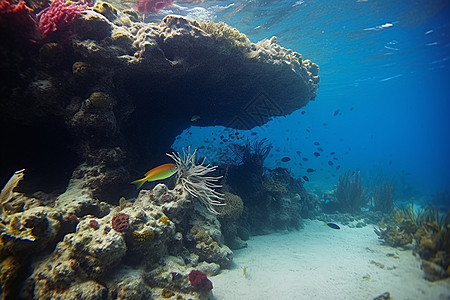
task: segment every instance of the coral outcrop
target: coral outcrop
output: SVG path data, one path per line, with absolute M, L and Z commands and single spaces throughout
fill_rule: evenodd
M 142 23 L 134 12 L 121 12 L 105 2 L 98 2 L 93 9 L 84 2 L 66 2 L 55 0 L 35 18 L 23 1 L 16 5 L 4 0 L 0 9 L 1 14 L 24 24 L 22 35 L 10 26 L 2 27 L 2 36 L 14 37 L 15 44 L 1 43 L 0 68 L 10 80 L 2 82 L 0 134 L 9 145 L 0 148 L 2 160 L 1 181 L 11 175 L 8 170 L 23 167 L 32 170 L 21 186 L 21 193 L 14 192 L 17 181 L 1 195 L 2 212 L 0 228 L 0 270 L 3 296 L 15 299 L 68 299 L 75 298 L 104 299 L 152 299 L 164 297 L 212 299 L 212 277 L 232 263 L 233 253 L 223 242 L 230 241 L 242 246 L 252 226 L 266 222 L 262 216 L 270 216 L 268 222 L 274 228 L 297 228 L 309 202 L 301 182 L 293 179 L 282 169 L 263 177 L 262 161 L 257 159 L 256 181 L 263 189 L 263 209 L 250 212 L 257 207 L 256 194 L 246 202 L 247 191 L 234 187 L 225 195 L 216 190 L 220 176 L 207 174 L 218 169 L 197 161 L 194 155 L 171 155 L 181 167 L 174 188 L 159 183 L 151 190 L 141 190 L 136 199 L 129 197 L 135 192 L 129 183 L 138 174 L 145 172 L 148 166 L 161 163 L 175 136 L 190 125 L 193 114 L 201 116 L 196 125 L 225 125 L 232 128 L 251 128 L 264 124 L 274 116 L 286 115 L 315 99 L 319 81 L 318 66 L 291 50 L 280 47 L 274 37 L 254 44 L 236 29 L 222 23 L 204 23 L 169 15 L 159 23 Z M 256 118 L 254 112 L 262 105 L 270 108 Z M 227 222 L 227 238 L 222 234 L 220 219 Z M 256 145 L 256 151 L 269 151 L 262 145 Z M 243 225 L 240 220 L 244 215 L 249 221 Z M 149 120 L 162 126 L 148 126 Z M 44 191 L 29 196 L 38 188 Z
M 427 280 L 433 281 L 445 278 L 450 277 L 450 212 L 440 218 L 439 211 L 434 207 L 428 206 L 421 210 L 415 211 L 413 198 L 411 205 L 409 205 L 402 210 L 394 209 L 393 216 L 389 221 L 387 226 L 382 220 L 378 225 L 380 227 L 375 229 L 375 233 L 388 245 L 393 247 L 404 246 L 414 242 L 414 253 L 417 253 L 423 260 L 421 267 Z
M 99 166 L 103 169 L 100 174 L 111 172 L 117 166 L 95 159 L 102 152 L 120 149 L 125 158 L 118 164 L 127 168 L 98 179 L 95 183 L 108 185 L 95 196 L 112 203 L 116 202 L 103 193 L 107 189 L 127 186 L 130 170 L 136 170 L 136 175 L 147 171 L 138 166 L 158 164 L 176 135 L 189 126 L 193 115 L 201 116 L 196 126 L 219 125 L 247 129 L 264 124 L 274 116 L 286 115 L 303 106 L 316 97 L 319 79 L 317 66 L 297 53 L 278 45 L 275 38 L 253 43 L 236 29 L 222 23 L 199 22 L 176 16 L 168 16 L 160 23 L 134 22 L 132 14 L 122 13 L 107 3 L 100 2 L 92 9 L 80 3 L 65 4 L 60 1 L 55 1 L 40 14 L 40 30 L 47 39 L 39 41 L 27 54 L 27 76 L 6 83 L 0 106 L 4 116 L 0 122 L 1 134 L 7 136 L 16 147 L 22 149 L 20 153 L 6 147 L 2 149 L 2 156 L 11 158 L 5 170 L 23 162 L 23 157 L 34 157 L 29 149 L 38 148 L 46 155 L 40 158 L 41 164 L 34 162 L 28 167 L 53 174 L 59 189 L 64 189 L 70 176 L 67 171 L 84 162 L 90 167 Z M 150 118 L 156 124 L 164 124 L 164 135 L 153 126 L 145 126 Z M 31 128 L 40 128 L 39 136 L 54 136 L 48 140 L 33 139 L 34 132 Z M 271 108 L 256 117 L 253 111 L 262 105 Z M 40 181 L 38 185 L 47 190 L 53 188 Z M 4 55 L 20 55 L 9 51 L 5 47 Z M 3 57 L 2 64 L 7 64 L 9 58 Z M 144 135 L 153 139 L 143 139 Z

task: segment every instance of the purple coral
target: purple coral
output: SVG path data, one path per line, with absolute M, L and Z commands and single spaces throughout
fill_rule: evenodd
M 62 0 L 54 0 L 50 6 L 40 12 L 37 16 L 39 22 L 38 29 L 43 39 L 58 39 L 62 40 L 66 39 L 72 34 L 74 22 L 87 6 L 83 1 L 67 4 Z
M 117 232 L 121 232 L 125 231 L 128 227 L 129 223 L 129 215 L 128 215 L 124 213 L 117 213 L 112 217 L 111 224 L 113 229 Z
M 192 270 L 189 275 L 189 280 L 191 284 L 200 290 L 210 291 L 213 287 L 212 283 L 207 277 L 206 273 L 203 272 L 199 270 Z

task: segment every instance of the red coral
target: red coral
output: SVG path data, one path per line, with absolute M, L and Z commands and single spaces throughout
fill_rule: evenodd
M 75 3 L 67 4 L 62 0 L 54 0 L 49 7 L 41 11 L 37 16 L 39 20 L 39 24 L 38 29 L 42 38 L 66 39 L 73 34 L 73 23 L 87 6 L 88 5 L 80 1 Z
M 129 219 L 129 215 L 128 215 L 124 213 L 116 213 L 112 218 L 111 222 L 112 226 L 113 229 L 118 232 L 122 232 L 126 230 L 128 228 L 129 222 L 128 224 Z
M 94 228 L 92 229 L 97 230 L 99 228 L 99 224 L 97 220 L 93 219 L 92 218 L 89 222 L 89 227 Z
M 36 19 L 31 9 L 27 6 L 25 1 L 21 0 L 17 3 L 13 0 L 0 0 L 0 32 L 3 39 L 7 40 L 6 37 L 10 38 L 14 38 L 21 37 L 27 39 L 33 38 L 35 34 L 36 28 Z M 11 40 L 7 41 L 11 42 Z
M 152 12 L 153 13 L 170 6 L 173 4 L 174 0 L 138 0 L 137 3 L 137 10 L 142 13 Z
M 203 272 L 199 270 L 192 270 L 189 275 L 189 280 L 191 284 L 199 289 L 208 291 L 212 289 L 213 289 L 213 287 L 212 282 L 208 279 L 206 274 Z

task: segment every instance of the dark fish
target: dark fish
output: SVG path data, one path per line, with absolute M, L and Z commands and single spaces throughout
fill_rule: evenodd
M 336 168 L 336 170 L 339 170 L 340 169 L 340 165 L 339 164 Z
M 228 142 L 228 139 L 223 139 L 224 142 Z
M 328 163 L 331 167 L 333 164 L 333 162 L 332 161 L 328 161 Z
M 325 122 L 321 125 L 325 126 L 328 126 L 328 123 Z
M 306 176 L 302 176 L 302 177 L 305 181 L 309 182 L 309 178 Z
M 335 153 L 336 152 L 331 152 L 330 155 L 334 155 Z
M 353 111 L 354 107 L 352 107 L 351 106 L 350 111 Z
M 333 116 L 337 116 L 339 114 L 340 110 L 338 109 L 334 112 Z
M 325 225 L 333 229 L 337 229 L 336 230 L 340 229 L 340 228 L 337 224 L 333 223 L 324 223 Z
M 277 152 L 280 152 L 280 149 L 278 148 L 274 150 Z
M 302 116 L 303 115 L 307 112 L 303 110 L 304 111 L 301 111 Z
M 310 159 L 303 157 L 305 158 L 302 158 L 303 161 L 308 161 Z
M 315 145 L 317 146 L 321 144 L 318 142 L 314 142 L 314 146 Z
M 258 134 L 256 133 L 258 132 L 251 132 L 251 136 L 252 134 L 253 136 Z
M 284 157 L 280 160 L 283 162 L 287 162 L 291 160 L 289 157 Z
M 323 149 L 320 147 L 318 147 L 317 150 L 323 152 Z
M 300 156 L 301 155 L 301 151 L 296 151 L 296 153 Z
M 309 133 L 312 132 L 308 129 L 305 130 Z
M 314 169 L 310 168 L 309 167 L 306 171 L 309 173 L 311 173 L 315 171 Z
M 239 132 L 235 132 L 235 135 L 239 135 Z
M 338 160 L 338 158 L 337 157 L 333 157 L 334 160 Z
M 319 157 L 320 155 L 320 153 L 318 152 L 314 152 L 314 154 L 313 152 L 314 156 Z
M 289 141 L 289 137 L 288 138 L 287 136 L 286 141 Z

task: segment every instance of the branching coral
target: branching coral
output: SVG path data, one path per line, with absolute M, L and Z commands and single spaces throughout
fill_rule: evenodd
M 81 1 L 68 4 L 62 0 L 54 0 L 49 7 L 41 11 L 37 16 L 39 22 L 38 29 L 41 35 L 44 39 L 52 37 L 62 39 L 66 38 L 72 34 L 72 29 L 74 22 L 86 7 L 88 6 Z
M 191 155 L 189 146 L 186 152 L 183 148 L 183 158 L 177 151 L 167 155 L 174 160 L 178 168 L 178 176 L 177 183 L 181 184 L 186 191 L 195 198 L 199 199 L 204 206 L 211 212 L 218 215 L 218 213 L 213 206 L 224 205 L 223 200 L 223 194 L 216 191 L 215 189 L 222 186 L 215 183 L 223 176 L 213 177 L 215 176 L 204 176 L 216 170 L 217 166 L 204 165 L 206 158 L 201 161 L 196 160 L 196 149 Z
M 361 208 L 365 201 L 365 194 L 362 187 L 362 181 L 360 171 L 356 171 L 352 176 L 348 170 L 345 174 L 340 176 L 338 182 L 336 192 L 336 197 L 339 204 L 340 208 L 343 212 L 357 213 L 360 212 Z
M 0 202 L 2 209 L 9 202 L 11 201 L 13 193 L 13 191 L 21 180 L 23 179 L 24 175 L 24 169 L 18 171 L 16 171 L 5 185 L 0 194 Z
M 378 186 L 375 187 L 373 196 L 374 198 L 374 206 L 375 210 L 380 211 L 385 213 L 389 213 L 393 211 L 394 207 L 393 196 L 393 186 L 390 182 L 386 183 L 386 184 Z

